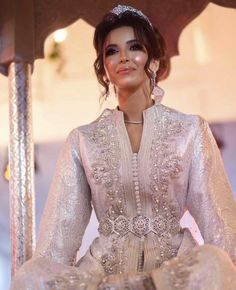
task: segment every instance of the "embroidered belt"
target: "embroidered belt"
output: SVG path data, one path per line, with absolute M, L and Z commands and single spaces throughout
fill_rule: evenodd
M 165 217 L 159 216 L 153 219 L 147 217 L 141 214 L 129 219 L 124 216 L 120 215 L 114 220 L 107 218 L 101 221 L 99 225 L 98 231 L 105 236 L 108 236 L 115 233 L 121 236 L 125 235 L 129 232 L 131 232 L 137 236 L 142 237 L 146 235 L 150 232 L 160 235 L 164 233 L 170 231 L 173 235 L 173 232 L 177 233 L 180 229 L 179 222 L 178 224 L 177 220 L 172 221 L 171 225 L 169 225 Z

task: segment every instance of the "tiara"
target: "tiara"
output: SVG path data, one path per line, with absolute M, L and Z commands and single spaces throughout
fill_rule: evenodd
M 121 5 L 117 5 L 119 6 L 114 7 L 110 12 L 117 15 L 119 17 L 124 13 L 128 11 L 129 12 L 133 13 L 147 21 L 151 27 L 153 27 L 150 21 L 146 15 L 142 13 L 142 11 L 136 9 L 130 6 Z

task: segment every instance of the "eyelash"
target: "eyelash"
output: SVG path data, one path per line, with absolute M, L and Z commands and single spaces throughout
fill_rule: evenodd
M 130 45 L 130 50 L 133 51 L 140 50 L 144 51 L 144 49 L 143 45 L 142 45 L 139 43 L 135 43 Z M 106 58 L 108 56 L 110 56 L 118 52 L 118 49 L 112 48 L 108 48 L 105 53 Z
M 144 49 L 143 45 L 142 45 L 138 43 L 135 43 L 131 45 L 130 48 L 132 50 L 140 50 L 144 51 Z
M 113 48 L 108 48 L 105 53 L 105 56 L 110 56 L 116 53 L 117 52 L 119 51 Z

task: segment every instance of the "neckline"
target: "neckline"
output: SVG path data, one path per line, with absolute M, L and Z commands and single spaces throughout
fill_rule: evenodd
M 142 111 L 144 112 L 142 112 L 144 116 L 144 113 L 151 111 L 158 105 L 161 103 L 161 99 L 158 97 L 154 97 L 153 100 L 154 101 L 152 106 L 151 106 L 146 109 Z M 120 110 L 118 105 L 117 105 L 114 110 L 123 115 L 123 119 L 124 117 L 124 112 Z
M 142 112 L 143 120 L 143 129 L 138 152 L 133 152 L 131 143 L 124 121 L 124 115 L 123 111 L 119 110 L 118 106 L 112 110 L 114 118 L 116 124 L 119 129 L 122 138 L 124 142 L 123 143 L 125 147 L 124 149 L 130 157 L 134 154 L 137 154 L 138 158 L 141 158 L 142 152 L 144 153 L 146 150 L 145 148 L 147 144 L 145 143 L 148 142 L 149 144 L 149 141 L 145 140 L 150 129 L 149 127 L 152 126 L 152 121 L 151 121 L 154 117 L 156 109 L 160 104 L 160 98 L 156 98 L 153 98 L 154 102 L 154 104 L 150 107 L 146 109 Z
M 116 110 L 117 119 L 118 123 L 117 124 L 119 128 L 120 126 L 121 134 L 123 135 L 125 144 L 126 144 L 125 147 L 127 148 L 127 152 L 129 152 L 129 155 L 137 154 L 137 155 L 139 159 L 141 155 L 143 150 L 145 151 L 144 144 L 146 139 L 148 127 L 152 124 L 147 120 L 153 117 L 156 106 L 156 103 L 154 103 L 153 106 L 150 107 L 146 109 L 142 112 L 143 118 L 143 128 L 141 137 L 140 142 L 139 148 L 137 152 L 135 152 L 132 150 L 132 146 L 131 142 L 127 129 L 125 125 L 124 119 L 124 115 L 123 111 Z

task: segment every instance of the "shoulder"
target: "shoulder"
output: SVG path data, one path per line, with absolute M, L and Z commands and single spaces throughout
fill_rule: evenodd
M 70 131 L 70 132 L 67 137 L 68 142 L 77 143 L 81 140 L 80 139 L 84 137 L 92 134 L 95 132 L 96 132 L 104 126 L 106 122 L 110 122 L 111 119 L 113 115 L 114 110 L 109 109 L 105 109 L 100 115 L 99 117 L 92 122 L 81 126 L 79 126 Z
M 168 107 L 164 105 L 160 105 L 160 109 L 163 113 L 163 114 L 167 116 L 168 119 L 174 121 L 178 121 L 182 123 L 187 125 L 191 125 L 191 127 L 197 129 L 200 127 L 204 126 L 208 126 L 208 124 L 206 120 L 201 116 L 200 115 L 190 114 L 184 113 L 175 109 Z

